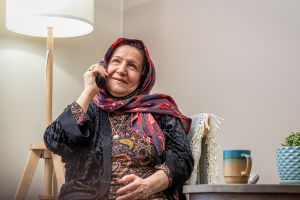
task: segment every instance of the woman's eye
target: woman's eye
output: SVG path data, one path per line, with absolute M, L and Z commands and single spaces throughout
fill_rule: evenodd
M 113 59 L 112 62 L 116 63 L 120 63 L 121 62 L 117 59 Z
M 128 66 L 133 69 L 136 69 L 136 66 L 133 64 L 129 64 Z

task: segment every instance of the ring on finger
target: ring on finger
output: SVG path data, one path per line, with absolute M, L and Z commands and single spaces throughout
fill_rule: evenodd
M 91 66 L 93 67 L 90 67 L 88 71 L 92 71 L 93 70 L 95 66 Z

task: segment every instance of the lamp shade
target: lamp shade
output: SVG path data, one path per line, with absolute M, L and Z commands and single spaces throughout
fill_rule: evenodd
M 93 31 L 94 17 L 94 0 L 6 0 L 6 26 L 8 30 L 22 34 L 32 36 L 43 37 L 47 37 L 47 27 L 53 27 L 53 37 L 73 37 L 87 34 Z

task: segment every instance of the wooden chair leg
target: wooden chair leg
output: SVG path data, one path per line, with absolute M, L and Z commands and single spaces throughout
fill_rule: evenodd
M 42 154 L 42 150 L 30 150 L 30 152 L 20 181 L 18 186 L 17 191 L 14 198 L 16 200 L 20 200 L 25 199 L 25 197 L 27 193 L 33 177 L 35 171 L 39 160 Z
M 40 195 L 39 198 L 42 199 L 53 199 L 52 190 L 52 183 L 53 169 L 53 165 L 51 157 L 51 152 L 50 154 L 49 150 L 44 150 L 43 157 L 45 160 L 44 177 L 44 191 L 43 195 Z
M 51 152 L 52 162 L 53 160 L 54 170 L 56 175 L 57 187 L 57 191 L 60 191 L 61 186 L 64 184 L 65 180 L 65 170 L 64 165 L 61 160 L 61 157 L 52 153 Z
M 58 196 L 58 187 L 56 175 L 54 170 L 53 175 L 53 195 L 57 200 Z

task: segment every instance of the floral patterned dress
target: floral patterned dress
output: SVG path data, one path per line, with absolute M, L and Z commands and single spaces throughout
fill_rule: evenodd
M 117 195 L 117 190 L 125 185 L 116 181 L 126 175 L 134 174 L 142 178 L 145 178 L 156 172 L 157 170 L 162 169 L 170 178 L 170 173 L 167 166 L 163 164 L 156 166 L 154 164 L 157 154 L 155 146 L 151 142 L 151 138 L 144 138 L 137 133 L 132 130 L 130 120 L 130 114 L 110 113 L 109 118 L 111 123 L 112 131 L 112 177 L 110 185 L 109 192 L 105 195 L 104 199 L 116 199 Z M 151 195 L 146 199 L 167 199 L 166 195 L 162 192 Z

